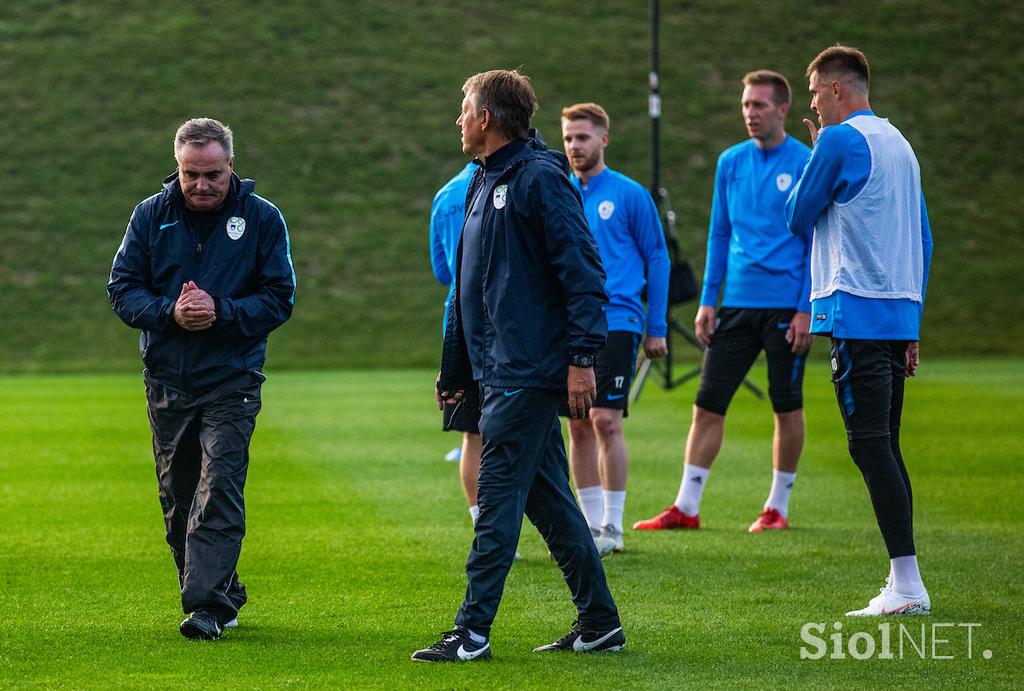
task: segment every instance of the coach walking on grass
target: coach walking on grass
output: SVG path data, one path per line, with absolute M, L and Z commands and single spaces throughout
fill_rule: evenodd
M 622 649 L 625 639 L 590 530 L 569 489 L 567 464 L 557 412 L 567 395 L 572 418 L 583 418 L 595 399 L 594 357 L 606 338 L 604 278 L 597 247 L 586 223 L 580 198 L 568 179 L 566 157 L 548 149 L 528 124 L 538 105 L 529 79 L 514 71 L 496 70 L 474 75 L 462 86 L 465 95 L 457 125 L 461 128 L 463 152 L 475 156 L 479 166 L 471 182 L 456 271 L 456 285 L 437 386 L 438 405 L 459 403 L 469 387 L 479 386 L 482 392 L 481 432 L 483 447 L 478 485 L 479 514 L 467 566 L 468 586 L 453 629 L 430 647 L 414 652 L 412 660 L 434 662 L 488 659 L 491 655 L 489 634 L 516 549 L 524 512 L 539 530 L 563 574 L 578 612 L 578 624 L 559 641 L 535 649 L 586 652 Z
M 238 610 L 248 599 L 236 571 L 245 525 L 243 492 L 249 457 L 249 444 L 261 403 L 260 393 L 268 334 L 290 317 L 296 287 L 286 224 L 277 207 L 255 194 L 253 180 L 241 180 L 233 174 L 232 130 L 215 120 L 197 117 L 180 126 L 173 141 L 178 170 L 164 180 L 163 190 L 140 203 L 132 214 L 123 241 L 114 258 L 107 291 L 115 312 L 128 325 L 142 330 L 140 344 L 161 505 L 164 513 L 167 539 L 177 567 L 184 611 L 190 615 L 180 625 L 180 633 L 190 639 L 218 639 L 224 627 L 236 626 Z
M 831 362 L 836 395 L 847 432 L 849 450 L 866 483 L 891 562 L 885 586 L 864 608 L 846 613 L 850 616 L 930 614 L 931 604 L 919 572 L 913 535 L 911 486 L 898 442 L 906 376 L 914 376 L 919 363 L 918 337 L 933 245 L 922 189 L 919 165 L 911 145 L 889 121 L 875 115 L 868 102 L 869 68 L 864 54 L 854 48 L 835 46 L 822 51 L 807 67 L 812 110 L 817 114 L 822 130 L 806 119 L 814 147 L 802 177 L 786 204 L 789 226 L 794 233 L 813 234 L 811 256 L 812 333 L 831 336 Z

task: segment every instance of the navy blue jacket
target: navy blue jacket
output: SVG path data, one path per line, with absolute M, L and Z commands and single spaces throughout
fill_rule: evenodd
M 608 328 L 602 306 L 608 301 L 604 290 L 605 276 L 597 246 L 588 226 L 580 197 L 568 178 L 568 160 L 559 152 L 549 151 L 538 133 L 533 129 L 528 144 L 507 162 L 493 189 L 481 191 L 487 196 L 482 223 L 480 255 L 483 271 L 483 384 L 500 387 L 531 387 L 565 390 L 570 354 L 593 354 L 604 346 Z M 462 328 L 459 296 L 463 248 L 460 240 L 454 307 L 450 310 L 438 386 L 443 392 L 464 389 L 473 382 L 465 335 Z M 476 171 L 467 194 L 467 208 L 485 179 L 484 169 Z M 495 190 L 507 184 L 503 199 L 496 199 Z
M 278 208 L 253 192 L 255 181 L 232 176 L 231 193 L 220 217 L 206 238 L 199 238 L 189 224 L 176 173 L 165 178 L 163 191 L 141 202 L 133 212 L 123 240 L 115 256 L 107 288 L 112 308 L 127 325 L 142 330 L 139 347 L 148 375 L 164 385 L 184 393 L 199 393 L 247 372 L 259 371 L 264 365 L 267 335 L 287 320 L 292 312 L 296 285 L 286 224 Z M 217 319 L 210 329 L 192 332 L 180 328 L 171 315 L 183 283 L 191 280 L 213 297 L 217 306 Z

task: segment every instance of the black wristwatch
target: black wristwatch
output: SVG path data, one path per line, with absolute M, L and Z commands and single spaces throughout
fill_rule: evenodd
M 592 354 L 575 354 L 570 356 L 570 365 L 579 368 L 593 368 L 595 361 L 595 356 Z

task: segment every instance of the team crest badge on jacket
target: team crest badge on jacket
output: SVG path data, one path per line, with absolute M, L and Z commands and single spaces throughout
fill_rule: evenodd
M 788 173 L 781 173 L 777 176 L 776 181 L 777 187 L 779 191 L 786 191 L 791 186 L 792 182 L 792 176 Z
M 507 198 L 507 191 L 508 187 L 505 183 L 495 188 L 493 194 L 493 204 L 495 209 L 501 209 L 506 206 Z
M 233 216 L 227 220 L 226 227 L 227 235 L 233 240 L 237 240 L 242 237 L 245 230 L 246 224 L 244 218 Z
M 601 219 L 606 221 L 610 219 L 614 213 L 615 207 L 614 203 L 610 200 L 604 200 L 598 207 L 598 213 Z

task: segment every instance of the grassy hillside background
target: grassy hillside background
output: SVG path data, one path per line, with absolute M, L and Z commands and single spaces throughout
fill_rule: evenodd
M 109 264 L 134 204 L 157 190 L 161 177 L 173 169 L 170 140 L 178 123 L 193 115 L 213 115 L 232 125 L 236 135 L 236 169 L 282 209 L 290 226 L 299 287 L 295 316 L 271 341 L 273 367 L 430 365 L 435 362 L 443 291 L 429 269 L 426 222 L 433 192 L 464 163 L 454 123 L 465 77 L 481 69 L 519 66 L 533 78 L 542 108 L 534 122 L 556 146 L 560 106 L 583 99 L 602 102 L 614 118 L 610 165 L 646 183 L 649 179 L 647 115 L 648 7 L 643 1 L 495 3 L 467 2 L 261 2 L 230 0 L 206 6 L 97 0 L 88 3 L 24 0 L 0 7 L 0 147 L 6 163 L 0 181 L 0 365 L 3 371 L 136 370 L 135 336 L 111 312 L 103 292 Z M 903 130 L 919 154 L 937 248 L 926 314 L 924 354 L 1018 354 L 1024 335 L 1017 180 L 1024 140 L 1021 132 L 1024 10 L 1013 2 L 946 2 L 863 2 L 836 9 L 796 2 L 663 2 L 663 176 L 681 220 L 684 248 L 696 266 L 702 266 L 714 162 L 719 151 L 745 136 L 738 109 L 740 75 L 753 68 L 772 67 L 790 76 L 797 94 L 789 130 L 806 141 L 798 116 L 808 112 L 803 69 L 818 50 L 838 40 L 865 49 L 873 68 L 872 104 Z M 677 316 L 689 322 L 692 309 L 685 306 Z

